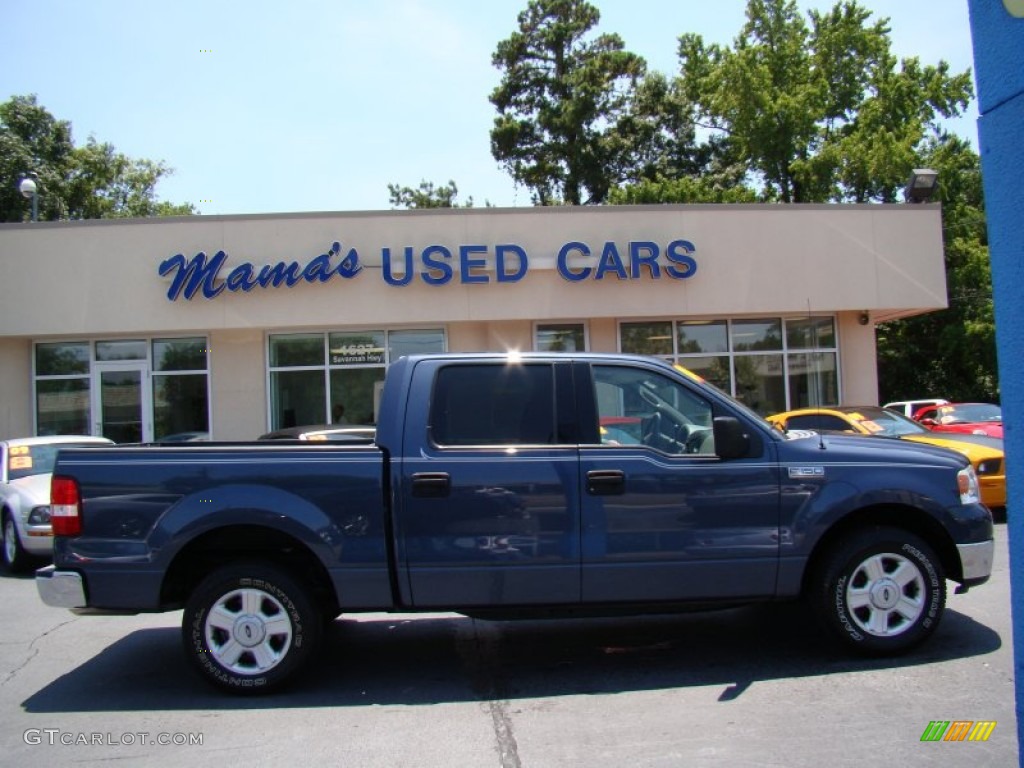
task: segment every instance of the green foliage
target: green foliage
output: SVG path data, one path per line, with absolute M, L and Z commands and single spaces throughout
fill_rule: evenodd
M 499 43 L 491 60 L 504 76 L 489 98 L 498 111 L 491 133 L 492 154 L 517 182 L 529 188 L 535 203 L 542 205 L 596 203 L 604 202 L 611 188 L 636 167 L 636 133 L 644 133 L 643 118 L 630 113 L 637 84 L 647 70 L 643 58 L 626 51 L 618 34 L 587 35 L 599 22 L 599 10 L 584 0 L 530 0 L 527 9 L 518 15 L 518 31 Z
M 134 159 L 120 153 L 109 143 L 101 143 L 90 137 L 84 146 L 77 147 L 73 144 L 71 123 L 55 118 L 31 96 L 15 96 L 0 106 L 0 180 L 0 222 L 27 221 L 30 217 L 30 204 L 19 192 L 16 181 L 22 173 L 33 171 L 39 176 L 38 215 L 40 220 L 187 215 L 196 212 L 191 204 L 173 204 L 156 199 L 155 188 L 160 179 L 170 174 L 172 170 L 161 162 Z
M 746 23 L 731 48 L 705 44 L 699 35 L 685 34 L 679 38 L 682 86 L 700 125 L 729 144 L 729 151 L 755 173 L 764 199 L 785 202 L 895 202 L 925 138 L 936 135 L 935 120 L 960 114 L 972 96 L 970 72 L 951 75 L 947 63 L 924 67 L 914 58 L 899 61 L 891 54 L 887 20 L 869 21 L 870 13 L 855 2 L 839 2 L 829 12 L 810 11 L 808 26 L 793 0 L 748 0 Z
M 949 307 L 944 310 L 880 325 L 877 335 L 881 401 L 937 396 L 964 401 L 998 401 L 999 395 L 991 279 L 981 182 L 980 159 L 965 140 L 948 134 L 928 142 L 920 157 L 922 165 L 939 170 L 939 198 L 942 205 Z
M 474 204 L 473 197 L 468 198 L 466 204 L 460 205 L 456 202 L 458 192 L 456 183 L 450 180 L 447 185 L 440 185 L 436 187 L 433 183 L 422 180 L 418 188 L 402 187 L 396 184 L 388 184 L 390 204 L 394 207 L 412 209 L 435 208 L 456 208 L 461 207 L 472 208 Z

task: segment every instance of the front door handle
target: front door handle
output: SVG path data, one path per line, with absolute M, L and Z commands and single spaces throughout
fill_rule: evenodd
M 622 495 L 625 491 L 625 473 L 621 470 L 593 470 L 586 473 L 587 491 L 593 495 Z
M 411 474 L 412 496 L 420 498 L 436 498 L 448 496 L 450 490 L 451 482 L 450 475 L 444 472 L 424 472 Z

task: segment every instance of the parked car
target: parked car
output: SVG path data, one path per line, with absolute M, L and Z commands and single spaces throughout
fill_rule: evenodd
M 795 410 L 768 416 L 767 420 L 786 431 L 803 429 L 841 431 L 901 439 L 949 448 L 966 456 L 975 469 L 981 489 L 982 502 L 991 508 L 1004 508 L 1006 504 L 1005 460 L 1002 439 L 969 435 L 944 435 L 936 434 L 917 422 L 894 411 L 876 406 L 838 406 L 834 407 Z
M 376 432 L 376 427 L 369 425 L 306 425 L 280 429 L 261 435 L 257 440 L 288 440 L 311 441 L 323 441 L 362 444 L 373 444 Z
M 986 403 L 950 403 L 922 408 L 915 412 L 913 418 L 934 432 L 960 433 L 1003 438 L 1002 414 L 1000 406 Z
M 884 408 L 897 411 L 905 416 L 912 418 L 915 412 L 925 407 L 946 404 L 950 401 L 940 398 L 934 398 L 932 399 L 922 399 L 895 401 L 884 404 Z
M 50 557 L 52 547 L 52 531 L 50 523 L 50 478 L 60 447 L 99 445 L 112 445 L 113 441 L 99 437 L 68 435 L 20 438 L 0 441 L 0 534 L 3 540 L 2 559 L 7 569 L 13 573 L 27 569 L 33 558 Z

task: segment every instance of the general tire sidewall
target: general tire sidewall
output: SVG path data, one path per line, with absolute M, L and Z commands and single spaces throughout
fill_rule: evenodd
M 876 538 L 864 536 L 858 545 L 854 544 L 834 561 L 834 567 L 827 573 L 824 583 L 823 606 L 829 627 L 841 641 L 861 652 L 872 654 L 894 654 L 906 651 L 921 643 L 936 630 L 944 611 L 946 594 L 944 572 L 932 549 L 917 537 L 908 536 Z M 847 603 L 847 588 L 856 568 L 871 556 L 884 553 L 899 555 L 915 565 L 921 575 L 924 588 L 924 609 L 912 625 L 900 634 L 889 637 L 881 637 L 869 634 L 858 625 Z
M 207 680 L 223 690 L 243 694 L 267 693 L 291 682 L 314 653 L 320 639 L 320 615 L 307 595 L 297 582 L 281 571 L 264 566 L 232 566 L 215 572 L 200 584 L 189 600 L 183 615 L 183 638 L 186 652 L 191 662 Z M 208 647 L 205 634 L 205 623 L 210 611 L 226 594 L 239 589 L 257 589 L 271 596 L 283 606 L 292 623 L 292 637 L 290 646 L 282 660 L 272 669 L 253 675 L 240 674 L 221 665 Z

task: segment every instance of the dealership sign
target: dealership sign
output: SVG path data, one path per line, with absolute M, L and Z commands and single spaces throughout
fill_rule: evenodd
M 304 262 L 285 261 L 259 266 L 248 261 L 228 268 L 228 254 L 222 250 L 209 257 L 204 251 L 189 258 L 180 253 L 160 263 L 159 274 L 171 279 L 167 294 L 169 300 L 192 299 L 198 295 L 211 300 L 225 292 L 250 292 L 256 288 L 292 287 L 301 283 L 325 283 L 337 280 L 353 280 L 362 276 L 366 267 L 355 248 L 344 250 L 339 242 L 334 242 L 329 250 Z M 530 269 L 530 256 L 524 248 L 515 244 L 498 244 L 492 248 L 478 243 L 450 248 L 443 245 L 431 245 L 421 249 L 407 246 L 398 251 L 385 246 L 380 251 L 379 267 L 382 281 L 393 286 L 405 286 L 417 281 L 438 287 L 454 282 L 465 284 L 514 283 L 522 279 Z M 637 280 L 641 278 L 678 280 L 690 278 L 696 273 L 695 246 L 688 240 L 676 239 L 663 246 L 651 241 L 633 241 L 623 244 L 610 241 L 594 247 L 582 241 L 565 242 L 557 251 L 553 266 L 562 278 L 570 282 L 615 278 L 619 280 Z

